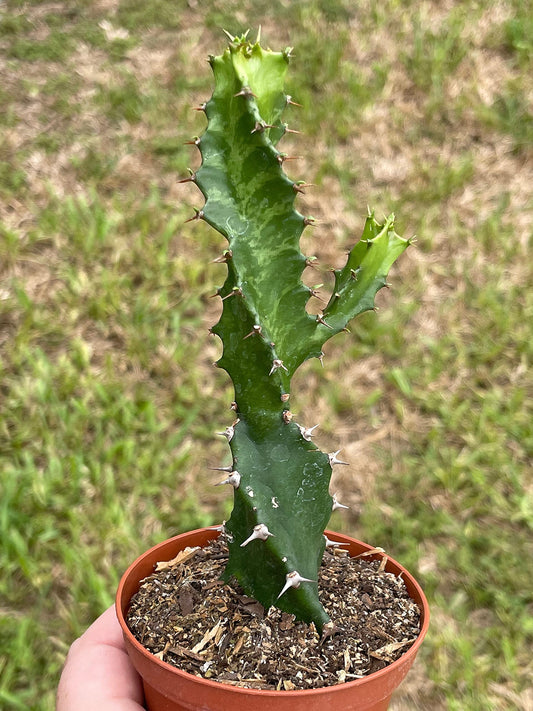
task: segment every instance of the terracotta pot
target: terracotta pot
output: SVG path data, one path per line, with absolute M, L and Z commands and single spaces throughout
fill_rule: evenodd
M 212 529 L 198 529 L 172 538 L 154 547 L 143 554 L 130 566 L 121 579 L 116 596 L 117 615 L 122 629 L 127 650 L 133 664 L 142 678 L 147 708 L 151 711 L 257 711 L 385 711 L 388 707 L 392 693 L 399 685 L 412 665 L 429 625 L 429 607 L 423 592 L 417 582 L 399 563 L 389 558 L 386 570 L 403 576 L 409 594 L 418 604 L 422 613 L 420 634 L 413 646 L 399 659 L 387 667 L 364 678 L 333 686 L 318 689 L 294 691 L 275 691 L 239 688 L 198 677 L 180 670 L 160 660 L 144 648 L 132 635 L 125 622 L 130 600 L 139 588 L 141 580 L 152 573 L 156 562 L 170 560 L 181 550 L 189 546 L 202 546 L 220 534 Z M 328 538 L 349 544 L 349 551 L 352 556 L 371 550 L 371 546 L 341 534 L 325 531 Z

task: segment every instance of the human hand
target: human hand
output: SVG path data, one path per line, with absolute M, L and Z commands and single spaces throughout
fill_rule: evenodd
M 141 681 L 130 661 L 125 650 L 121 629 L 117 620 L 114 605 L 104 612 L 70 648 L 58 687 L 56 711 L 144 711 L 143 694 Z

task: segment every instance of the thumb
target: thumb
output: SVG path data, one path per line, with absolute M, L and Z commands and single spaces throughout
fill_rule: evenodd
M 143 695 L 141 681 L 130 661 L 124 647 L 121 629 L 116 618 L 114 606 L 112 606 L 97 619 L 81 637 L 74 642 L 69 651 L 58 687 L 56 711 L 143 711 Z

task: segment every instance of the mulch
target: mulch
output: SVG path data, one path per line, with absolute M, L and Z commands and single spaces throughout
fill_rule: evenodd
M 297 621 L 294 617 L 273 607 L 267 610 L 255 600 L 245 595 L 237 583 L 227 584 L 219 580 L 229 554 L 222 536 L 202 548 L 185 549 L 172 561 L 159 564 L 158 570 L 144 580 L 139 591 L 132 599 L 127 619 L 131 632 L 151 652 L 166 662 L 194 675 L 241 687 L 277 690 L 308 689 L 334 685 L 360 678 L 385 667 L 406 652 L 416 639 L 420 630 L 420 610 L 409 596 L 401 577 L 384 571 L 385 559 L 352 558 L 342 549 L 329 549 L 325 552 L 318 579 L 320 599 L 331 620 L 320 636 L 314 625 Z

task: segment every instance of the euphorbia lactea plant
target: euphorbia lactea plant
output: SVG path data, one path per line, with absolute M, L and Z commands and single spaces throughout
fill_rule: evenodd
M 235 393 L 235 420 L 225 431 L 233 459 L 223 483 L 233 488 L 234 508 L 225 528 L 229 542 L 229 558 L 224 579 L 236 578 L 247 594 L 256 598 L 267 608 L 273 605 L 321 628 L 329 619 L 318 597 L 317 575 L 327 540 L 323 534 L 333 509 L 340 505 L 329 489 L 333 465 L 342 463 L 337 453 L 322 453 L 312 441 L 315 427 L 296 423 L 290 411 L 291 377 L 304 360 L 323 357 L 323 343 L 347 327 L 348 322 L 360 313 L 373 309 L 375 293 L 386 284 L 387 272 L 409 243 L 395 234 L 392 216 L 381 225 L 369 214 L 360 240 L 352 249 L 343 268 L 335 270 L 335 282 L 329 302 L 318 315 L 310 315 L 305 307 L 313 291 L 302 283 L 302 271 L 313 261 L 300 252 L 299 241 L 304 229 L 315 221 L 294 209 L 295 198 L 305 184 L 288 178 L 283 169 L 288 156 L 277 148 L 278 142 L 289 130 L 281 115 L 292 100 L 282 89 L 291 51 L 273 52 L 243 37 L 232 38 L 223 55 L 209 58 L 215 81 L 213 96 L 202 107 L 208 122 L 204 134 L 193 141 L 201 153 L 201 168 L 187 180 L 194 182 L 205 196 L 205 204 L 192 219 L 203 219 L 225 237 L 228 245 L 219 260 L 227 265 L 227 279 L 218 291 L 223 303 L 222 317 L 212 330 L 223 342 L 223 352 L 218 364 L 232 377 Z

